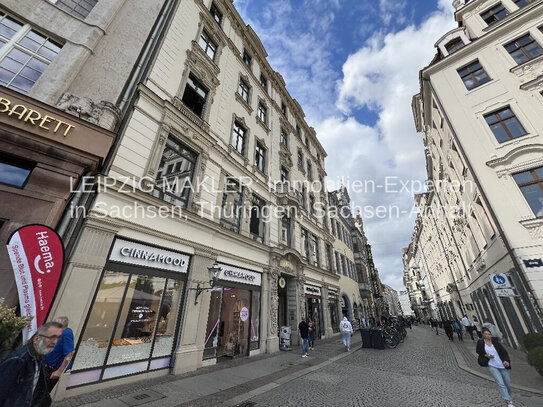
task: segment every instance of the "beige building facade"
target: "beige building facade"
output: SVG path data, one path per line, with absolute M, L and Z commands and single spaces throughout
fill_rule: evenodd
M 427 193 L 416 196 L 417 205 L 421 211 L 410 246 L 404 255 L 405 272 L 411 282 L 419 283 L 419 289 L 412 291 L 424 301 L 421 285 L 429 303 L 436 303 L 438 318 L 455 318 L 465 313 L 477 323 L 488 321 L 498 325 L 510 345 L 521 347 L 524 333 L 542 330 L 543 282 L 543 169 L 541 112 L 543 108 L 541 65 L 543 60 L 543 1 L 495 1 L 475 0 L 454 3 L 459 27 L 445 34 L 436 44 L 437 54 L 431 64 L 420 72 L 421 92 L 412 99 L 416 128 L 424 134 L 428 172 Z M 425 275 L 429 278 L 423 282 L 419 279 Z

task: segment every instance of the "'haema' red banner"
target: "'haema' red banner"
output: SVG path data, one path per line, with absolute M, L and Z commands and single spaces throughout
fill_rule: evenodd
M 8 242 L 7 247 L 17 283 L 21 315 L 34 317 L 23 330 L 23 341 L 28 340 L 45 321 L 56 291 L 62 270 L 64 257 L 64 249 L 61 239 L 55 231 L 45 225 L 28 225 L 22 227 L 13 233 Z

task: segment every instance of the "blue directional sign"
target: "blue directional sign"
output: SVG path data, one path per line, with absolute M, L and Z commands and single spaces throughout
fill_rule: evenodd
M 498 285 L 502 285 L 506 283 L 507 280 L 506 279 L 503 275 L 497 274 L 496 273 L 493 277 L 493 281 Z

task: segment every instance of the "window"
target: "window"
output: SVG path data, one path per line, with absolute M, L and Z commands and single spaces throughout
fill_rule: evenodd
M 0 183 L 20 188 L 23 188 L 26 183 L 35 164 L 21 159 L 0 154 Z
M 191 110 L 199 117 L 203 117 L 204 108 L 208 93 L 208 91 L 191 73 L 189 75 L 182 100 L 185 105 Z
M 483 84 L 491 80 L 490 79 L 478 60 L 477 60 L 462 68 L 458 69 L 458 72 L 467 89 L 470 90 Z
M 200 37 L 199 44 L 200 46 L 209 57 L 212 60 L 214 60 L 215 54 L 217 49 L 217 45 L 212 41 L 210 37 L 204 29 Z
M 288 182 L 289 180 L 289 171 L 283 166 L 281 166 L 280 172 L 281 182 Z
M 315 213 L 315 199 L 313 195 L 311 193 L 309 196 L 309 207 L 310 213 L 314 215 Z
M 329 271 L 333 273 L 334 269 L 332 258 L 332 249 L 330 244 L 326 244 L 326 259 Z
M 85 19 L 90 12 L 99 0 L 48 0 L 53 3 L 58 7 L 81 19 Z
M 29 24 L 24 24 L 0 11 L 0 85 L 10 88 L 24 94 L 28 93 L 32 87 L 56 56 L 59 52 L 62 46 L 32 28 Z
M 339 254 L 338 252 L 335 252 L 336 268 L 336 273 L 341 274 L 341 264 Z
M 241 216 L 241 211 L 243 191 L 241 185 L 235 179 L 228 177 L 226 179 L 222 203 L 222 208 L 221 225 L 236 232 L 239 232 L 239 227 Z
M 187 207 L 192 187 L 192 182 L 195 170 L 197 159 L 197 154 L 181 143 L 171 137 L 169 137 L 162 155 L 153 192 L 154 196 L 174 204 L 183 208 Z
M 249 96 L 250 90 L 249 86 L 244 80 L 240 78 L 239 86 L 238 89 L 238 93 L 242 98 L 245 102 L 249 103 Z
M 341 259 L 341 260 L 343 275 L 347 276 L 348 274 L 347 266 L 346 263 L 346 259 L 344 255 L 340 255 Z
M 281 241 L 286 245 L 291 248 L 290 227 L 290 219 L 287 215 L 283 215 L 281 219 Z
M 300 150 L 298 150 L 297 157 L 297 162 L 298 166 L 303 168 L 303 161 L 304 163 L 303 152 Z
M 452 54 L 465 46 L 464 41 L 460 38 L 456 38 L 446 43 L 445 47 L 449 55 Z
M 481 14 L 480 14 L 482 19 L 490 26 L 508 15 L 507 11 L 501 2 Z
M 233 135 L 232 144 L 235 150 L 239 152 L 240 154 L 244 155 L 245 153 L 245 146 L 246 130 L 241 124 L 234 120 Z
M 296 125 L 296 134 L 301 140 L 301 129 L 299 125 Z
M 335 219 L 331 219 L 331 228 L 333 236 L 337 237 L 336 230 L 336 228 Z
M 525 34 L 525 35 L 505 45 L 504 47 L 517 63 L 517 64 L 521 64 L 530 60 L 542 54 L 543 54 L 543 50 L 536 41 L 532 38 L 530 34 Z
M 260 78 L 260 83 L 262 87 L 263 87 L 266 92 L 268 92 L 268 83 L 267 78 L 263 75 L 261 73 Z
M 302 208 L 306 209 L 306 187 L 304 186 L 303 185 L 299 193 L 299 203 Z
M 264 215 L 265 201 L 258 197 L 253 194 L 252 200 L 252 204 L 250 214 L 250 232 L 253 238 L 254 238 L 263 244 L 264 239 L 265 223 Z
M 301 234 L 302 242 L 304 253 L 306 260 L 310 261 L 310 246 L 309 237 L 308 233 L 306 229 L 302 228 L 301 230 Z
M 283 102 L 281 102 L 281 111 L 283 115 L 287 116 L 287 107 L 285 103 Z
M 306 137 L 305 140 L 305 144 L 308 149 L 310 149 L 310 145 L 309 138 Z
M 257 117 L 260 119 L 262 123 L 266 124 L 267 122 L 267 108 L 261 103 L 259 103 L 257 113 Z
M 210 9 L 210 13 L 216 22 L 220 25 L 221 25 L 222 21 L 222 14 L 218 9 L 214 3 L 212 3 Z
M 312 164 L 310 160 L 308 160 L 307 163 L 307 172 L 308 172 L 307 176 L 309 181 L 313 181 L 312 168 Z
M 281 145 L 282 145 L 288 148 L 288 138 L 287 134 L 283 128 L 281 128 L 280 131 L 280 141 Z
M 513 0 L 514 3 L 520 8 L 522 8 L 527 5 L 533 2 L 533 0 Z
M 515 174 L 513 176 L 516 182 L 523 194 L 526 200 L 530 206 L 536 217 L 543 217 L 543 167 L 540 167 L 527 171 Z
M 509 106 L 498 111 L 484 116 L 486 121 L 499 143 L 501 143 L 525 135 L 526 132 L 512 111 Z
M 258 169 L 262 172 L 266 171 L 265 170 L 265 163 L 266 151 L 262 144 L 258 142 L 256 144 L 255 160 L 255 164 Z
M 243 60 L 245 64 L 249 67 L 249 70 L 251 67 L 252 59 L 250 55 L 249 55 L 247 51 L 244 51 L 243 56 Z
M 320 267 L 320 255 L 319 244 L 319 240 L 316 235 L 312 235 L 312 239 L 311 244 L 313 259 L 313 264 L 318 267 Z

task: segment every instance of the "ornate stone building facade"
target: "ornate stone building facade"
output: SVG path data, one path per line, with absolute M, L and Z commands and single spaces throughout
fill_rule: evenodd
M 542 126 L 543 96 L 541 91 L 543 51 L 543 1 L 474 0 L 454 3 L 459 27 L 447 33 L 436 42 L 437 54 L 431 64 L 420 72 L 421 92 L 413 98 L 413 110 L 417 129 L 423 133 L 427 162 L 428 192 L 417 196 L 416 201 L 421 211 L 410 246 L 404 255 L 405 274 L 410 282 L 413 298 L 422 302 L 413 304 L 415 311 L 427 302 L 436 306 L 437 316 L 441 318 L 455 318 L 465 313 L 476 322 L 490 321 L 499 326 L 507 342 L 516 347 L 521 347 L 524 333 L 543 330 L 543 235 Z

